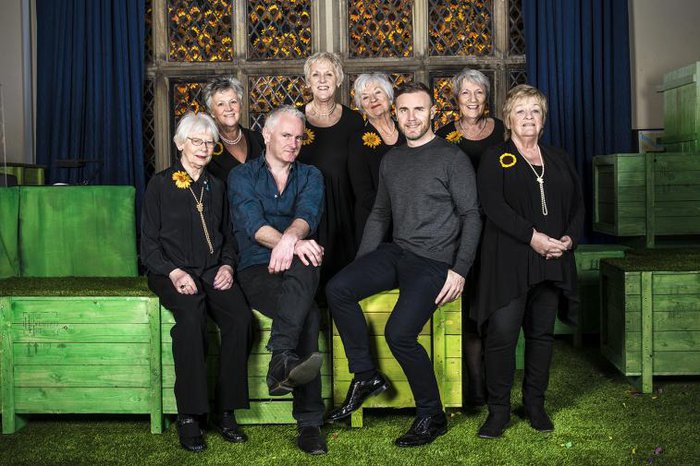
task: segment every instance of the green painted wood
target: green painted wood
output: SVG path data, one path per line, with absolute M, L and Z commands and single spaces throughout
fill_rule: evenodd
M 653 313 L 653 301 L 652 272 L 642 272 L 642 306 L 641 310 L 642 320 L 642 330 L 641 334 L 642 340 L 641 344 L 642 356 L 642 380 L 641 391 L 644 393 L 650 393 L 652 389 L 653 363 L 653 347 L 655 343 L 652 315 Z
M 250 352 L 260 354 L 270 354 L 266 347 L 265 347 L 269 339 L 270 331 L 268 330 L 261 330 L 255 337 L 254 344 Z M 172 343 L 172 339 L 170 335 L 170 327 L 162 326 L 162 345 L 163 351 L 167 352 L 163 357 L 168 357 L 172 358 L 172 351 L 171 347 Z M 328 344 L 326 339 L 321 335 L 319 338 L 319 352 L 324 353 L 328 353 Z M 218 354 L 218 346 L 212 341 L 210 343 L 210 354 Z M 212 335 L 218 336 L 217 332 L 213 332 Z
M 679 142 L 697 140 L 700 133 L 700 93 L 698 89 L 699 64 L 696 63 L 665 73 L 662 86 L 664 102 L 664 135 L 661 142 L 667 146 Z
M 123 364 L 146 365 L 150 364 L 150 343 L 114 343 L 109 346 L 109 351 L 105 353 L 105 347 L 101 345 L 90 345 L 77 342 L 65 343 L 61 342 L 55 343 L 44 343 L 29 342 L 25 343 L 16 343 L 12 344 L 15 364 L 22 365 L 50 365 L 75 364 L 79 362 L 86 365 L 118 365 Z
M 655 189 L 654 154 L 650 153 L 644 154 L 646 175 L 645 206 L 645 214 L 646 222 L 645 235 L 646 233 L 645 241 L 646 247 L 650 248 L 654 247 L 656 228 L 656 216 L 654 215 L 655 195 L 656 191 Z
M 653 332 L 653 343 L 651 349 L 653 351 L 683 351 L 698 350 L 700 347 L 700 331 L 687 331 L 678 330 L 674 331 Z M 643 335 L 639 332 L 628 331 L 626 335 L 626 340 L 628 347 L 632 350 L 638 351 L 643 341 Z
M 250 403 L 250 409 L 244 410 L 236 410 L 236 418 L 239 424 L 292 424 L 297 422 L 292 415 L 292 401 L 256 401 Z M 327 399 L 323 401 L 327 408 L 330 408 L 330 400 Z
M 57 388 L 48 390 L 43 388 L 29 387 L 27 388 L 15 388 L 15 408 L 18 413 L 149 413 L 149 400 L 150 396 L 148 388 L 112 388 L 108 390 L 103 388 L 83 387 Z
M 363 411 L 365 411 L 361 408 L 351 414 L 351 421 L 350 426 L 353 428 L 359 428 L 363 427 Z
M 432 320 L 432 327 L 431 331 L 432 335 L 432 356 L 433 368 L 439 391 L 441 398 L 446 399 L 446 386 L 445 381 L 446 377 L 445 368 L 445 361 L 448 350 L 445 332 L 445 317 L 440 308 L 433 315 Z M 460 396 L 461 399 L 461 391 Z
M 158 434 L 163 432 L 162 387 L 162 359 L 160 351 L 161 345 L 161 312 L 159 300 L 155 298 L 150 298 L 148 302 L 147 310 L 149 325 L 150 340 L 149 349 L 150 358 L 149 363 L 149 384 L 150 390 L 149 394 L 150 420 L 151 433 L 156 433 Z
M 12 322 L 25 325 L 38 324 L 65 323 L 76 323 L 109 324 L 117 323 L 126 324 L 145 324 L 149 323 L 148 307 L 150 298 L 123 297 L 111 298 L 89 298 L 73 297 L 69 299 L 61 298 L 50 298 L 32 297 L 12 301 Z
M 11 312 L 10 297 L 0 297 L 0 329 L 2 349 L 2 361 L 0 364 L 0 389 L 2 393 L 2 431 L 5 435 L 13 433 L 18 429 L 17 420 L 15 413 L 14 368 L 12 345 L 11 325 L 10 320 Z
M 14 377 L 16 389 L 26 387 L 48 388 L 57 387 L 63 388 L 70 387 L 101 387 L 105 388 L 118 387 L 146 387 L 150 386 L 149 366 L 138 366 L 134 365 L 120 366 L 90 366 L 86 365 L 68 366 L 55 366 L 51 367 L 41 366 L 27 366 L 15 365 Z
M 95 343 L 150 343 L 150 334 L 148 325 L 142 324 L 114 324 L 107 326 L 102 324 L 82 323 L 57 323 L 42 325 L 13 325 L 11 332 L 13 340 L 17 342 L 72 342 Z

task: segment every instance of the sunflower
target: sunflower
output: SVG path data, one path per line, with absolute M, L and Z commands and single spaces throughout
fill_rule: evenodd
M 221 155 L 223 153 L 223 149 L 224 149 L 223 145 L 221 142 L 217 142 L 214 147 L 213 154 L 215 156 Z
M 178 188 L 185 189 L 189 188 L 192 181 L 189 175 L 184 171 L 178 171 L 173 173 L 172 178 Z
M 499 158 L 500 163 L 503 168 L 509 168 L 515 165 L 517 160 L 517 159 L 514 154 L 508 153 L 503 153 Z
M 303 142 L 303 145 L 309 145 L 313 143 L 315 139 L 315 135 L 313 131 L 311 129 L 307 128 L 305 130 L 305 134 Z
M 379 136 L 375 133 L 373 132 L 367 132 L 362 135 L 362 140 L 364 145 L 371 148 L 375 148 L 379 146 L 381 144 L 381 140 Z
M 462 138 L 462 134 L 459 131 L 455 130 L 447 134 L 446 139 L 449 142 L 457 144 L 457 143 L 461 142 Z

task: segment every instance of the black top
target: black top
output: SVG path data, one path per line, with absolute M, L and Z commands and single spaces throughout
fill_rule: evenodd
M 468 155 L 471 160 L 475 170 L 478 170 L 481 156 L 489 147 L 502 143 L 504 139 L 505 128 L 503 122 L 497 118 L 493 118 L 494 122 L 494 128 L 490 135 L 483 139 L 479 140 L 472 140 L 466 139 L 456 127 L 454 121 L 440 128 L 435 134 L 451 142 L 455 143 Z
M 231 169 L 241 164 L 226 148 L 224 144 L 220 141 L 215 145 L 214 152 L 212 159 L 206 168 L 210 174 L 226 183 Z M 247 146 L 247 156 L 246 161 L 259 157 L 262 153 L 265 147 L 263 138 L 260 132 L 241 127 Z
M 318 241 L 325 249 L 321 274 L 320 291 L 331 277 L 354 259 L 356 249 L 353 193 L 348 172 L 348 143 L 350 136 L 360 130 L 364 124 L 361 115 L 343 105 L 341 119 L 333 126 L 326 128 L 317 127 L 306 121 L 307 138 L 301 150 L 298 160 L 303 163 L 315 166 L 320 170 L 324 178 L 325 196 L 324 212 L 318 230 Z
M 229 265 L 235 269 L 237 260 L 233 235 L 229 220 L 229 214 L 224 183 L 209 174 L 205 169 L 197 181 L 190 180 L 189 188 L 177 186 L 172 176 L 177 172 L 188 176 L 178 160 L 173 166 L 154 175 L 149 182 L 144 197 L 141 226 L 141 260 L 151 274 L 167 275 L 176 268 L 180 268 L 212 285 L 219 266 Z M 196 208 L 195 195 L 198 200 L 203 191 L 204 217 L 213 247 L 214 253 L 210 254 L 199 213 Z
M 368 120 L 362 129 L 351 136 L 349 142 L 349 153 L 348 166 L 350 179 L 355 200 L 355 226 L 356 242 L 360 242 L 365 225 L 375 200 L 378 184 L 380 163 L 387 152 L 392 148 L 404 144 L 406 140 L 402 133 L 398 132 L 398 137 L 396 143 L 388 146 L 381 137 L 379 132 Z
M 582 231 L 584 216 L 584 205 L 580 181 L 570 158 L 563 150 L 548 146 L 540 145 L 545 170 L 544 179 L 545 198 L 548 208 L 548 216 L 543 216 L 539 185 L 532 170 L 511 140 L 485 151 L 478 173 L 477 180 L 479 196 L 486 220 L 481 249 L 481 262 L 477 301 L 476 320 L 482 324 L 491 313 L 527 292 L 529 288 L 545 280 L 553 281 L 567 299 L 560 303 L 560 319 L 570 323 L 576 323 L 577 280 L 574 254 L 572 250 L 565 252 L 560 258 L 547 260 L 534 251 L 529 245 L 534 229 L 556 239 L 569 235 L 577 246 Z M 541 167 L 534 166 L 536 170 L 541 174 Z

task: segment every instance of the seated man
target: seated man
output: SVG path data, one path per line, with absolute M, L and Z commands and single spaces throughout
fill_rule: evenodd
M 434 135 L 431 128 L 431 119 L 434 113 L 430 91 L 422 83 L 409 83 L 397 91 L 396 104 L 399 127 L 408 142 L 388 152 L 381 163 L 377 196 L 366 225 L 356 260 L 345 268 L 332 279 L 326 289 L 329 306 L 345 348 L 350 370 L 354 375 L 344 404 L 329 415 L 331 421 L 346 417 L 359 407 L 368 396 L 380 393 L 388 388 L 388 381 L 376 369 L 370 353 L 370 342 L 366 323 L 358 302 L 376 293 L 398 287 L 400 291 L 399 299 L 386 325 L 385 334 L 389 347 L 406 375 L 416 403 L 416 418 L 408 432 L 396 440 L 396 446 L 405 447 L 426 444 L 447 431 L 447 423 L 431 361 L 426 351 L 417 341 L 418 335 L 437 307 L 455 299 L 461 295 L 467 273 L 473 261 L 481 227 L 476 192 L 474 171 L 468 158 L 459 148 Z M 392 243 L 380 243 L 393 223 Z
M 324 405 L 322 401 L 320 371 L 322 358 L 318 350 L 320 312 L 314 301 L 324 249 L 309 236 L 317 227 L 322 213 L 323 199 L 323 180 L 319 169 L 295 161 L 301 149 L 305 126 L 305 116 L 292 106 L 283 106 L 268 114 L 262 133 L 266 145 L 264 155 L 232 170 L 228 178 L 229 194 L 234 232 L 240 249 L 238 272 L 239 282 L 251 306 L 273 319 L 271 334 L 267 347 L 272 353 L 267 378 L 270 395 L 279 396 L 293 391 L 293 413 L 299 428 L 298 447 L 309 454 L 327 453 L 326 441 L 321 437 L 320 428 L 323 422 Z

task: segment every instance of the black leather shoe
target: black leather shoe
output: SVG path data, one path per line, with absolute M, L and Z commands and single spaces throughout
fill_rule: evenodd
M 443 435 L 447 432 L 447 419 L 445 413 L 443 412 L 432 416 L 416 417 L 409 430 L 402 436 L 395 440 L 395 445 L 399 447 L 411 447 L 424 445 L 433 442 L 438 436 Z
M 501 437 L 510 422 L 510 412 L 509 408 L 500 410 L 495 410 L 490 407 L 488 416 L 486 420 L 478 430 L 478 437 L 486 439 L 493 439 Z
M 353 412 L 360 408 L 366 399 L 371 396 L 377 395 L 385 391 L 389 388 L 389 382 L 382 373 L 378 373 L 370 379 L 362 381 L 353 379 L 351 383 L 343 405 L 330 412 L 327 419 L 332 422 L 342 419 L 348 416 Z
M 242 431 L 236 420 L 234 411 L 225 411 L 220 418 L 217 428 L 224 439 L 230 442 L 239 443 L 247 442 L 247 436 Z
M 546 433 L 554 431 L 554 425 L 551 419 L 544 409 L 544 406 L 536 405 L 532 405 L 528 406 L 523 406 L 522 411 L 522 417 L 528 419 L 532 428 L 540 432 Z
M 307 426 L 305 427 L 299 427 L 299 432 L 297 440 L 298 447 L 303 451 L 311 455 L 319 455 L 326 454 L 328 451 L 327 445 L 325 440 L 321 433 L 320 427 L 316 426 Z
M 308 383 L 318 376 L 322 362 L 322 357 L 321 353 L 315 352 L 310 354 L 301 360 L 293 351 L 284 351 L 272 357 L 269 366 L 267 377 L 267 383 L 270 396 L 282 396 L 288 394 L 296 387 Z
M 192 452 L 203 452 L 207 447 L 203 437 L 203 433 L 196 418 L 190 415 L 178 415 L 177 425 L 180 444 L 185 449 Z

